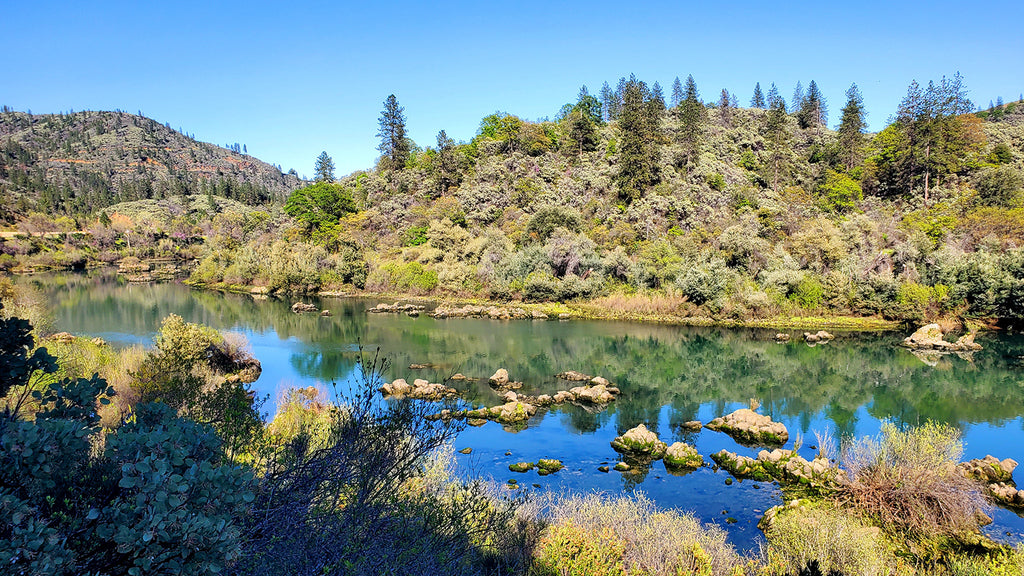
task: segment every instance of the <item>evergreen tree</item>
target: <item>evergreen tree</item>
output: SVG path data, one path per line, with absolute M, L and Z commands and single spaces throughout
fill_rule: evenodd
M 411 146 L 405 134 L 405 125 L 404 108 L 400 107 L 395 96 L 391 93 L 384 102 L 384 109 L 379 120 L 379 127 L 378 135 L 381 140 L 378 150 L 382 153 L 384 169 L 397 170 L 402 170 L 409 158 Z
M 684 165 L 688 166 L 699 157 L 700 149 L 703 142 L 707 117 L 707 111 L 700 99 L 696 84 L 691 74 L 687 79 L 684 91 L 684 99 L 677 110 L 680 122 L 679 139 L 682 145 Z
M 437 149 L 438 195 L 442 195 L 448 191 L 451 187 L 458 184 L 458 161 L 455 152 L 455 141 L 449 137 L 443 129 L 436 135 Z
M 580 160 L 585 151 L 592 151 L 596 149 L 600 140 L 597 128 L 601 121 L 601 105 L 594 96 L 589 95 L 585 86 L 579 92 L 577 104 L 570 109 L 563 120 L 566 130 L 566 150 L 578 153 Z
M 827 125 L 827 104 L 817 85 L 813 79 L 809 85 L 806 95 L 802 100 L 797 111 L 797 118 L 800 129 L 815 128 L 817 132 L 820 127 Z
M 759 83 L 760 82 L 756 83 L 752 99 L 751 100 L 751 107 L 756 108 L 765 109 L 765 100 Z
M 864 139 L 863 132 L 867 125 L 865 120 L 866 112 L 864 108 L 862 96 L 856 84 L 852 84 L 846 92 L 847 102 L 842 111 L 841 121 L 837 135 L 837 144 L 841 161 L 848 172 L 861 163 L 863 157 Z
M 314 172 L 316 181 L 318 181 L 330 183 L 334 181 L 334 173 L 335 167 L 332 158 L 324 150 L 316 159 Z
M 605 121 L 611 121 L 615 119 L 617 115 L 617 101 L 615 93 L 611 88 L 606 80 L 602 86 L 600 92 L 600 96 L 603 114 Z
M 671 107 L 675 108 L 679 106 L 685 98 L 681 82 L 678 76 L 674 79 L 672 87 Z
M 805 96 L 803 87 L 799 79 L 795 87 L 791 102 L 791 108 L 794 110 L 799 110 L 803 105 Z
M 721 92 L 719 103 L 720 117 L 721 122 L 724 127 L 729 128 L 732 126 L 733 109 L 729 92 L 723 88 Z
M 652 87 L 652 96 L 651 101 L 653 105 L 661 111 L 665 111 L 666 107 L 662 86 L 656 81 Z
M 656 108 L 651 102 L 652 96 L 645 83 L 631 77 L 629 81 L 622 80 L 623 90 L 622 108 L 618 124 L 620 136 L 619 161 L 619 170 L 616 177 L 620 198 L 627 202 L 631 202 L 641 197 L 647 188 L 657 182 L 660 153 L 659 146 L 662 138 L 660 132 L 660 114 L 653 114 Z
M 768 94 L 768 101 L 769 109 L 764 118 L 763 131 L 769 153 L 769 163 L 772 173 L 772 184 L 773 190 L 777 195 L 780 176 L 785 167 L 789 152 L 789 135 L 785 100 L 780 97 L 773 82 Z

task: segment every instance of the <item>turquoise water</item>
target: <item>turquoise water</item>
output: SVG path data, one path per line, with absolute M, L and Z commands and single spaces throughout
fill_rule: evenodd
M 37 276 L 20 280 L 38 286 L 54 306 L 55 329 L 101 337 L 117 346 L 150 342 L 164 316 L 175 312 L 190 321 L 245 334 L 264 370 L 254 389 L 269 397 L 268 411 L 285 388 L 335 382 L 344 390 L 356 381 L 358 348 L 381 351 L 390 361 L 386 379 L 425 377 L 434 382 L 456 371 L 483 381 L 463 384 L 466 400 L 478 405 L 501 403 L 484 382 L 498 368 L 506 368 L 527 394 L 550 393 L 567 386 L 552 375 L 569 369 L 606 377 L 620 387 L 623 395 L 605 411 L 592 413 L 570 406 L 542 410 L 519 431 L 493 423 L 461 432 L 455 448 L 472 447 L 472 455 L 456 454 L 461 471 L 505 480 L 513 477 L 531 490 L 566 492 L 599 490 L 612 494 L 640 490 L 662 505 L 691 511 L 703 521 L 722 525 L 739 548 L 755 548 L 760 533 L 755 526 L 764 510 L 781 502 L 781 491 L 771 483 L 740 481 L 726 486 L 727 473 L 707 467 L 682 476 L 671 475 L 659 461 L 645 474 L 601 473 L 597 467 L 619 461 L 609 442 L 617 435 L 642 422 L 670 443 L 679 439 L 695 445 L 705 457 L 723 448 L 754 456 L 758 450 L 741 446 L 724 434 L 704 430 L 696 434 L 681 430 L 681 423 L 696 419 L 706 422 L 757 400 L 762 412 L 787 425 L 792 439 L 799 433 L 803 438 L 802 455 L 813 456 L 816 431 L 836 439 L 877 433 L 882 420 L 911 425 L 931 419 L 962 429 L 967 459 L 992 455 L 1024 462 L 1024 336 L 984 333 L 977 340 L 985 348 L 970 360 L 948 355 L 932 367 L 895 345 L 905 334 L 838 334 L 834 342 L 814 347 L 798 342 L 777 344 L 772 330 L 699 328 L 602 321 L 507 321 L 366 314 L 378 300 L 327 298 L 303 299 L 333 312 L 332 317 L 291 313 L 289 301 L 193 290 L 181 284 L 128 285 L 107 273 Z M 995 508 L 988 532 L 1006 542 L 1024 542 L 1024 520 L 1008 510 Z M 546 477 L 508 472 L 508 463 L 560 458 L 567 469 Z M 410 370 L 410 363 L 436 363 L 435 370 Z

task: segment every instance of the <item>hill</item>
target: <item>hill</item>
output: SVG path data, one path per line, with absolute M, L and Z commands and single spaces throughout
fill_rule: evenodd
M 92 214 L 115 203 L 149 199 L 157 200 L 183 194 L 211 194 L 253 205 L 282 201 L 288 193 L 302 185 L 302 180 L 294 173 L 283 174 L 279 168 L 240 152 L 198 141 L 150 118 L 118 111 L 110 112 L 89 111 L 41 115 L 6 110 L 0 113 L 0 221 L 12 222 L 32 211 L 75 216 Z

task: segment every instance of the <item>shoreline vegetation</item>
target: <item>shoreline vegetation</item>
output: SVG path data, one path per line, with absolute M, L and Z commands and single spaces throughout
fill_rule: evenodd
M 455 442 L 464 425 L 456 419 L 433 418 L 436 402 L 394 398 L 380 403 L 378 388 L 387 360 L 360 354 L 361 382 L 348 394 L 303 387 L 287 392 L 271 421 L 259 421 L 260 401 L 247 391 L 260 366 L 242 338 L 168 316 L 150 347 L 114 351 L 102 341 L 64 334 L 37 339 L 30 323 L 8 314 L 45 317 L 30 289 L 10 288 L 0 301 L 0 366 L 12 377 L 3 379 L 0 437 L 5 448 L 0 484 L 0 558 L 17 573 L 50 574 L 98 573 L 285 574 L 430 574 L 498 576 L 632 575 L 792 576 L 817 573 L 874 576 L 1017 574 L 1024 568 L 1024 548 L 998 544 L 981 534 L 990 502 L 987 490 L 1012 488 L 1013 460 L 990 459 L 961 462 L 962 446 L 957 429 L 932 422 L 904 429 L 885 422 L 877 437 L 845 438 L 839 446 L 818 435 L 816 456 L 810 462 L 795 454 L 803 438 L 792 439 L 769 418 L 745 408 L 705 426 L 744 441 L 767 442 L 756 460 L 724 451 L 710 456 L 736 480 L 779 481 L 784 503 L 766 511 L 759 525 L 767 538 L 759 552 L 738 553 L 721 527 L 701 523 L 685 511 L 661 508 L 642 495 L 563 494 L 530 499 L 516 481 L 495 485 L 455 474 Z M 641 424 L 611 443 L 624 459 L 615 470 L 643 470 L 659 458 L 687 467 L 708 465 L 686 444 L 665 445 Z M 539 474 L 558 474 L 565 462 L 541 459 Z M 506 376 L 501 369 L 492 377 L 500 385 Z M 564 374 L 570 384 L 585 375 Z

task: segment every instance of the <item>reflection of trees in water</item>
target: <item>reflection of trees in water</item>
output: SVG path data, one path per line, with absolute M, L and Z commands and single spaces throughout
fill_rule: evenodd
M 135 334 L 151 334 L 169 312 L 222 329 L 237 326 L 260 334 L 273 330 L 281 339 L 296 338 L 306 349 L 290 361 L 301 376 L 326 381 L 353 370 L 353 346 L 359 342 L 369 351 L 378 346 L 393 362 L 387 378 L 426 378 L 436 381 L 457 371 L 482 380 L 457 384 L 473 403 L 493 404 L 500 401 L 485 381 L 497 368 L 506 367 L 513 379 L 524 381 L 524 394 L 552 393 L 576 384 L 557 381 L 553 374 L 570 369 L 607 377 L 624 391 L 608 411 L 597 415 L 574 408 L 559 408 L 561 420 L 574 431 L 593 432 L 615 414 L 619 433 L 641 423 L 657 426 L 662 406 L 668 405 L 670 427 L 695 418 L 698 407 L 710 405 L 714 415 L 721 415 L 733 404 L 759 399 L 763 412 L 777 418 L 795 418 L 806 434 L 814 416 L 820 414 L 834 423 L 838 435 L 853 434 L 857 410 L 864 405 L 872 417 L 913 424 L 929 419 L 956 424 L 982 421 L 997 424 L 1024 414 L 1024 373 L 1006 362 L 1024 353 L 1024 338 L 985 336 L 979 340 L 987 349 L 975 355 L 974 363 L 947 356 L 933 369 L 896 346 L 896 335 L 874 334 L 840 338 L 829 344 L 812 348 L 800 343 L 776 344 L 771 330 L 695 328 L 594 321 L 548 322 L 414 318 L 364 313 L 377 300 L 327 299 L 313 302 L 332 311 L 333 317 L 291 313 L 289 300 L 254 301 L 250 296 L 194 291 L 180 284 L 120 285 L 109 274 L 57 275 L 28 278 L 55 301 L 58 325 L 96 332 L 109 330 Z M 438 369 L 410 371 L 409 363 L 438 363 Z

